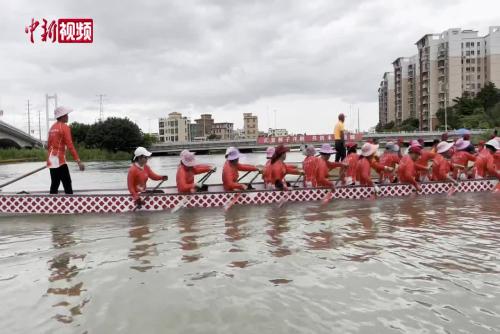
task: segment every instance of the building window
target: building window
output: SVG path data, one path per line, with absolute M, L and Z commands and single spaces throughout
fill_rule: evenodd
M 470 46 L 470 42 L 467 42 L 466 45 L 467 48 L 471 47 Z
M 470 56 L 470 51 L 466 51 L 466 56 Z
M 480 71 L 480 67 L 478 65 L 477 70 L 479 73 Z
M 480 75 L 477 75 L 477 79 L 480 80 Z

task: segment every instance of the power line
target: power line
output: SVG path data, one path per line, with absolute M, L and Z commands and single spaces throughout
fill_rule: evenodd
M 99 98 L 99 122 L 103 121 L 103 98 L 107 95 L 103 94 L 99 94 L 97 95 Z

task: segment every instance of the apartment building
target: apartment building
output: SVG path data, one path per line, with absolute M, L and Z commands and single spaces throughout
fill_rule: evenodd
M 395 81 L 393 72 L 385 72 L 383 78 L 380 84 L 379 91 L 379 121 L 383 126 L 387 124 L 396 120 L 395 109 Z
M 258 132 L 259 134 L 258 127 L 258 118 L 256 115 L 252 115 L 252 113 L 245 113 L 243 114 L 244 120 L 244 132 L 245 138 L 249 139 L 253 139 L 258 137 Z
M 479 36 L 476 30 L 463 30 L 459 28 L 451 28 L 439 34 L 426 34 L 416 42 L 418 54 L 408 58 L 402 57 L 398 58 L 393 62 L 394 74 L 394 87 L 395 123 L 399 124 L 409 117 L 419 118 L 421 130 L 435 129 L 439 126 L 436 114 L 439 109 L 451 106 L 455 98 L 465 95 L 474 96 L 483 88 L 486 83 L 491 82 L 500 88 L 500 26 L 489 27 L 489 33 L 485 36 Z M 383 125 L 390 121 L 391 114 L 385 101 L 381 82 L 379 89 L 379 111 L 380 121 Z
M 232 123 L 226 122 L 223 122 L 219 123 L 213 123 L 212 127 L 212 131 L 211 133 L 218 136 L 220 140 L 233 140 L 234 138 L 234 124 Z
M 159 133 L 158 137 L 160 142 L 186 142 L 190 140 L 190 123 L 188 117 L 183 117 L 181 113 L 173 112 L 169 114 L 167 118 L 159 118 Z
M 199 119 L 195 119 L 193 124 L 191 126 L 191 136 L 192 140 L 201 140 L 205 138 L 211 134 L 214 121 L 211 114 L 202 114 Z

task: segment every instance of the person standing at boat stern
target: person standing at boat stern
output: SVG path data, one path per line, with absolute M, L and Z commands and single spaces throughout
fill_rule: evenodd
M 338 121 L 334 128 L 334 132 L 335 148 L 336 151 L 335 162 L 343 161 L 346 156 L 345 139 L 345 125 L 344 127 L 345 116 L 342 112 L 338 117 Z
M 153 172 L 147 164 L 148 159 L 152 153 L 148 151 L 143 147 L 138 147 L 134 152 L 134 156 L 131 167 L 129 168 L 128 175 L 127 179 L 128 189 L 133 198 L 133 199 L 138 206 L 143 205 L 142 201 L 140 197 L 140 193 L 145 192 L 148 179 L 156 180 L 157 181 L 161 180 L 165 181 L 169 178 L 166 176 L 161 176 Z
M 223 186 L 225 191 L 244 190 L 248 189 L 246 185 L 238 183 L 239 175 L 239 171 L 260 171 L 257 167 L 251 165 L 241 164 L 239 162 L 241 155 L 238 149 L 234 147 L 229 147 L 226 153 L 226 161 L 223 168 L 222 176 Z
M 176 176 L 176 180 L 177 188 L 180 193 L 193 193 L 199 190 L 203 189 L 195 184 L 194 176 L 198 174 L 206 173 L 211 172 L 215 172 L 217 168 L 213 168 L 208 165 L 196 164 L 195 154 L 187 150 L 183 150 L 180 154 L 181 161 L 178 168 Z
M 80 171 L 84 171 L 85 167 L 83 163 L 81 162 L 72 140 L 71 131 L 70 127 L 67 124 L 69 119 L 68 114 L 74 110 L 64 107 L 59 107 L 54 110 L 54 115 L 57 121 L 52 126 L 49 131 L 47 144 L 48 150 L 48 154 L 47 167 L 49 167 L 51 179 L 50 194 L 57 194 L 61 181 L 64 188 L 65 194 L 73 194 L 72 183 L 65 156 L 66 151 L 68 148 L 77 164 L 78 164 Z

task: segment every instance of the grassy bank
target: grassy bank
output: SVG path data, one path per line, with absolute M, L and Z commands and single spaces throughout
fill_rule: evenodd
M 0 149 L 0 163 L 7 163 L 29 161 L 46 161 L 47 157 L 47 151 L 44 149 Z M 77 148 L 78 153 L 82 161 L 111 161 L 130 160 L 132 156 L 130 153 L 120 151 L 114 152 L 98 149 Z M 67 155 L 68 161 L 72 161 L 71 155 L 68 151 Z

